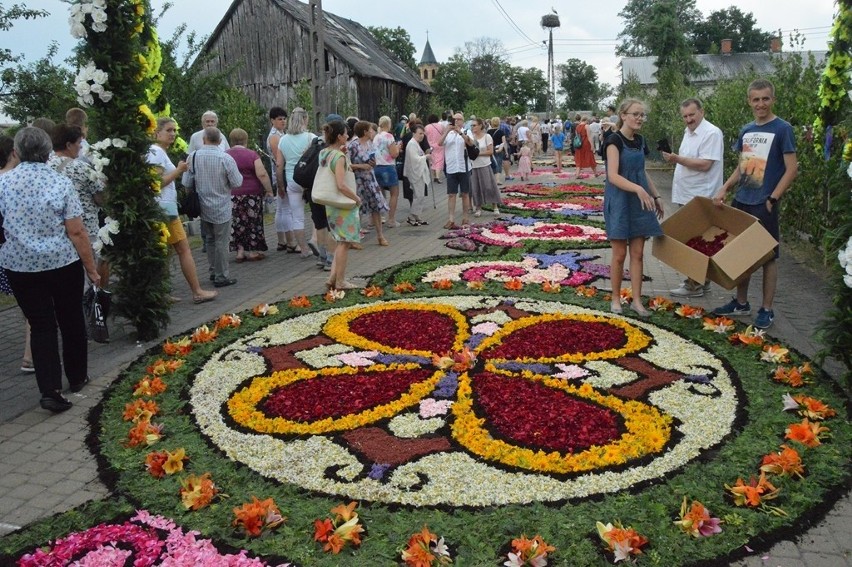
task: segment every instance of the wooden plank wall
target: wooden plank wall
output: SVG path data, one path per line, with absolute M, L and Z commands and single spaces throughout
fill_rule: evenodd
M 264 108 L 278 105 L 291 110 L 296 104 L 294 87 L 300 80 L 310 78 L 309 30 L 301 26 L 299 22 L 269 0 L 246 0 L 239 4 L 210 47 L 208 60 L 204 66 L 207 72 L 220 72 L 236 66 L 233 83 Z M 399 108 L 410 90 L 400 84 L 382 79 L 357 76 L 346 62 L 327 51 L 329 92 L 342 93 L 348 90 L 351 94 L 342 98 L 353 99 L 359 116 L 377 121 L 382 99 L 389 99 Z M 323 110 L 346 112 L 346 108 Z

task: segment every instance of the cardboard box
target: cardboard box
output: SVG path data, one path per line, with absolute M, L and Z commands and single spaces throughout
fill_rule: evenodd
M 708 279 L 727 289 L 731 289 L 773 257 L 775 247 L 778 243 L 759 223 L 756 217 L 727 205 L 716 207 L 710 199 L 697 196 L 661 224 L 664 235 L 653 240 L 652 255 L 695 281 L 703 282 Z M 722 229 L 729 234 L 721 251 L 710 257 L 686 245 L 689 240 L 697 236 L 710 240 Z

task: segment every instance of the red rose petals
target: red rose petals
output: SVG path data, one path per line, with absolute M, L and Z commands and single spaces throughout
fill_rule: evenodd
M 484 413 L 487 428 L 505 440 L 518 445 L 565 453 L 582 451 L 593 445 L 605 445 L 616 441 L 622 434 L 623 422 L 618 414 L 608 409 L 570 395 L 566 392 L 524 378 L 499 376 L 488 372 L 472 376 L 472 387 L 475 401 Z
M 351 375 L 320 376 L 313 379 L 301 380 L 276 390 L 259 406 L 271 417 L 280 417 L 291 421 L 310 422 L 358 413 L 397 399 L 407 391 L 413 384 L 427 379 L 432 375 L 433 369 L 422 369 L 367 372 Z
M 625 331 L 621 328 L 604 322 L 594 322 L 563 319 L 541 322 L 516 330 L 503 338 L 502 344 L 485 350 L 480 354 L 481 358 L 488 359 L 555 358 L 565 354 L 590 353 L 622 348 L 626 344 L 627 338 Z
M 445 314 L 424 310 L 394 309 L 364 314 L 351 321 L 349 327 L 352 332 L 364 338 L 390 347 L 408 350 L 417 350 L 433 352 L 444 352 L 453 348 L 457 332 L 456 322 Z

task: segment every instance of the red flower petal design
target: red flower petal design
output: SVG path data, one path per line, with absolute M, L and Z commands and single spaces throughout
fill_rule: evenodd
M 416 350 L 434 352 L 444 352 L 453 349 L 458 331 L 456 321 L 444 314 L 436 311 L 400 309 L 391 309 L 364 314 L 352 320 L 349 325 L 349 329 L 352 333 L 385 346 L 407 350 Z
M 337 418 L 345 415 L 356 414 L 371 408 L 394 401 L 408 391 L 412 385 L 430 378 L 435 371 L 426 367 L 416 369 L 396 369 L 384 371 L 365 371 L 350 375 L 319 376 L 310 380 L 301 380 L 275 390 L 258 406 L 270 417 L 279 417 L 292 421 L 307 423 L 328 418 Z
M 509 442 L 535 449 L 565 453 L 582 451 L 593 445 L 603 446 L 616 441 L 624 432 L 623 419 L 615 412 L 584 400 L 577 399 L 566 392 L 518 376 L 505 376 L 482 372 L 471 377 L 474 400 L 481 411 L 487 428 L 497 436 Z
M 552 321 L 541 321 L 529 326 L 518 329 L 503 337 L 502 344 L 481 351 L 480 356 L 486 359 L 528 359 L 557 358 L 564 355 L 595 353 L 624 347 L 627 341 L 627 335 L 623 328 L 604 322 L 594 322 L 575 320 L 566 318 Z

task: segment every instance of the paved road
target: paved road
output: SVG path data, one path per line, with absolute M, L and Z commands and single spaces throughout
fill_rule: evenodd
M 90 375 L 94 382 L 80 393 L 68 395 L 75 407 L 57 416 L 40 409 L 33 375 L 19 372 L 23 342 L 23 320 L 17 307 L 0 312 L 4 322 L 0 331 L 0 536 L 30 522 L 71 508 L 89 500 L 107 496 L 107 491 L 97 478 L 96 462 L 85 445 L 87 411 L 99 402 L 103 389 L 133 360 L 157 342 L 140 343 L 134 339 L 132 329 L 118 321 L 111 322 L 112 343 L 106 345 L 90 343 Z M 278 302 L 296 295 L 321 293 L 326 276 L 312 261 L 275 251 L 274 228 L 267 227 L 270 249 L 266 261 L 231 265 L 232 276 L 239 280 L 236 285 L 221 289 L 217 301 L 195 306 L 174 260 L 172 268 L 175 295 L 185 299 L 171 306 L 171 322 L 163 336 L 178 334 L 214 319 L 223 313 L 244 310 L 262 302 Z M 738 567 L 852 567 L 852 530 L 852 503 L 848 495 L 838 500 L 825 519 L 793 541 L 780 542 L 767 551 L 732 564 Z M 786 252 L 780 263 L 780 289 L 776 303 L 776 321 L 770 333 L 810 356 L 818 349 L 811 335 L 821 315 L 831 304 L 822 278 Z M 444 185 L 436 185 L 437 208 L 427 211 L 428 227 L 403 226 L 386 231 L 391 247 L 377 247 L 374 234 L 366 239 L 364 250 L 351 252 L 349 273 L 355 279 L 408 260 L 451 253 L 436 236 L 446 219 Z M 680 276 L 650 256 L 650 246 L 646 254 L 646 272 L 653 280 L 644 287 L 648 295 L 665 294 L 680 283 Z M 730 293 L 716 286 L 708 297 L 692 302 L 706 308 L 726 302 Z M 671 172 L 653 172 L 654 178 L 664 196 L 670 196 Z M 195 253 L 199 274 L 207 273 L 207 260 L 196 248 Z M 839 375 L 839 367 L 827 365 L 828 372 Z M 754 290 L 760 289 L 759 277 L 752 285 Z M 606 260 L 607 252 L 597 252 Z

